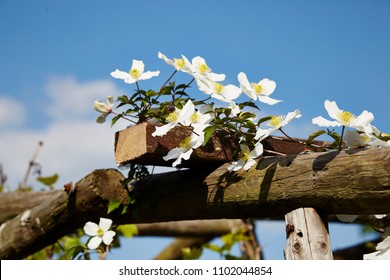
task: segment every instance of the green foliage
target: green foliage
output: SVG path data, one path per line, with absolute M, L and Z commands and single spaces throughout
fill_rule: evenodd
M 119 225 L 117 228 L 117 233 L 119 233 L 123 235 L 124 237 L 128 238 L 132 238 L 133 236 L 138 235 L 138 229 L 136 225 L 132 224 L 129 224 L 125 225 Z
M 51 189 L 51 190 L 54 189 L 54 185 L 58 180 L 59 177 L 58 174 L 55 174 L 51 176 L 43 177 L 41 176 L 36 178 L 37 181 L 43 184 Z
M 210 250 L 219 254 L 221 258 L 228 260 L 236 260 L 241 258 L 231 254 L 231 251 L 234 245 L 238 244 L 240 242 L 249 240 L 246 230 L 242 228 L 239 229 L 232 232 L 222 236 L 220 239 L 222 241 L 222 245 L 217 245 L 212 243 L 208 243 L 199 248 L 200 247 L 188 248 L 182 248 L 182 257 L 187 260 L 198 259 L 200 258 L 202 254 L 204 249 Z

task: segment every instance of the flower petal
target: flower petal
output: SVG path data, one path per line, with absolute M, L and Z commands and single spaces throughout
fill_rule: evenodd
M 181 154 L 177 157 L 176 161 L 173 162 L 172 167 L 175 167 L 181 163 L 182 159 L 187 160 L 189 159 L 192 153 L 193 149 L 189 149 L 189 150 L 183 153 L 179 153 Z
M 99 227 L 96 223 L 91 222 L 87 222 L 84 227 L 84 232 L 88 235 L 92 236 L 96 236 L 98 231 Z
M 352 125 L 356 127 L 359 126 L 363 127 L 367 127 L 371 128 L 371 133 L 373 133 L 372 129 L 370 125 L 370 123 L 374 120 L 374 116 L 372 113 L 365 110 L 352 122 Z
M 344 132 L 344 136 L 343 139 L 348 147 L 351 148 L 360 148 L 365 146 L 365 144 L 362 138 L 359 133 L 355 130 L 347 130 Z
M 144 72 L 144 65 L 143 61 L 139 60 L 137 60 L 133 59 L 131 69 L 136 69 L 138 70 L 140 74 Z
M 110 230 L 106 232 L 105 232 L 102 239 L 103 239 L 104 244 L 109 245 L 112 243 L 113 239 L 113 238 L 116 234 L 117 233 L 111 230 Z
M 172 60 L 168 58 L 163 54 L 159 51 L 158 54 L 158 58 L 162 59 L 168 64 L 172 66 L 174 66 L 174 64 L 173 60 Z
M 102 238 L 98 236 L 94 236 L 96 237 L 91 238 L 87 245 L 88 248 L 92 250 L 96 249 L 101 243 L 102 242 Z
M 257 140 L 261 141 L 270 135 L 270 134 L 275 130 L 271 128 L 267 129 L 260 129 L 260 127 L 257 131 L 254 139 Z
M 337 126 L 341 126 L 341 124 L 337 121 L 331 121 L 326 119 L 321 116 L 317 117 L 312 119 L 312 123 L 317 125 L 322 126 L 328 127 L 328 126 L 332 127 Z
M 179 157 L 182 152 L 180 148 L 175 148 L 171 150 L 170 150 L 167 155 L 162 158 L 166 161 L 167 161 L 171 159 L 175 159 Z
M 339 116 L 342 111 L 340 110 L 335 101 L 331 101 L 327 100 L 324 103 L 325 109 L 327 110 L 328 114 L 331 118 L 339 121 Z
M 303 115 L 301 115 L 299 110 L 298 109 L 292 112 L 289 112 L 286 116 L 282 121 L 280 124 L 281 128 L 282 127 L 286 125 L 294 119 L 297 118 L 299 118 Z
M 251 168 L 256 162 L 254 159 L 248 159 L 243 167 L 244 170 L 247 170 Z
M 253 90 L 251 86 L 245 73 L 241 72 L 240 72 L 237 77 L 240 84 L 240 87 L 245 94 L 252 99 L 256 100 L 257 98 L 257 96 Z
M 139 78 L 139 80 L 146 80 L 159 75 L 160 73 L 160 71 L 147 71 L 143 73 L 142 73 Z
M 262 87 L 262 94 L 267 96 L 273 93 L 276 88 L 276 82 L 272 80 L 267 79 L 269 78 L 264 78 L 257 84 L 260 84 Z
M 122 79 L 125 80 L 131 78 L 131 75 L 129 73 L 116 69 L 115 71 L 110 73 L 111 76 L 118 79 Z
M 223 96 L 230 102 L 239 97 L 242 92 L 242 89 L 234 85 L 226 85 L 224 88 L 224 92 Z
M 110 112 L 111 110 L 104 102 L 97 100 L 96 100 L 93 105 L 93 108 L 97 111 L 101 113 L 106 113 L 106 114 Z
M 241 169 L 245 165 L 246 161 L 242 159 L 238 159 L 240 160 L 234 162 L 227 168 L 229 172 L 237 171 Z
M 155 132 L 152 133 L 152 136 L 156 137 L 157 136 L 162 136 L 166 134 L 178 124 L 176 123 L 169 123 L 162 126 L 156 126 L 156 128 Z
M 112 224 L 112 220 L 110 219 L 104 218 L 100 218 L 99 225 L 100 228 L 105 232 L 109 230 Z
M 282 102 L 282 100 L 279 100 L 268 97 L 270 96 L 263 95 L 259 95 L 258 98 L 259 101 L 269 105 L 273 105 L 277 103 Z
M 216 82 L 219 82 L 225 80 L 225 76 L 226 78 L 225 74 L 224 74 L 209 73 L 207 74 L 207 78 L 208 78 Z
M 188 121 L 195 112 L 195 107 L 191 100 L 189 99 L 185 105 L 183 107 L 178 116 L 178 122 L 179 122 L 184 125 L 185 125 L 192 122 Z
M 263 154 L 263 145 L 260 143 L 259 142 L 249 154 L 251 158 L 256 158 Z

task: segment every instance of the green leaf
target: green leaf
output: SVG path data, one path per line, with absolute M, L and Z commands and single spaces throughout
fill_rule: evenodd
M 204 247 L 213 251 L 221 254 L 224 250 L 224 249 L 214 244 L 208 244 L 204 245 Z
M 138 235 L 138 229 L 136 225 L 132 224 L 127 224 L 125 225 L 120 225 L 117 227 L 117 231 L 121 233 L 121 234 L 127 238 L 132 238 L 134 235 Z
M 84 254 L 84 253 L 86 250 L 86 248 L 82 246 L 78 245 L 72 247 L 67 250 L 66 250 L 65 254 L 67 259 L 72 259 L 72 260 L 76 258 L 79 254 Z
M 113 126 L 117 121 L 117 120 L 121 118 L 122 114 L 119 114 L 114 117 L 113 118 L 111 122 L 111 126 Z
M 204 141 L 203 146 L 206 145 L 210 138 L 214 133 L 216 129 L 216 127 L 214 126 L 210 126 L 208 127 L 203 130 L 204 132 Z
M 241 110 L 248 106 L 249 107 L 255 108 L 259 110 L 261 109 L 254 103 L 255 102 L 249 101 L 247 102 L 240 103 L 238 104 Z
M 192 260 L 199 259 L 202 254 L 202 248 L 192 248 L 186 247 L 188 248 L 182 248 L 181 250 L 182 254 L 182 258 L 185 260 Z
M 108 208 L 107 214 L 111 213 L 113 211 L 121 206 L 121 202 L 116 200 L 112 200 L 114 201 L 110 201 Z
M 268 116 L 260 119 L 259 120 L 257 123 L 258 127 L 261 123 L 268 121 L 272 119 L 272 116 Z
M 157 93 L 156 92 L 152 90 L 148 90 L 146 93 L 146 96 L 149 97 L 157 96 L 159 94 Z
M 328 133 L 324 130 L 320 130 L 316 131 L 309 135 L 308 140 L 307 138 L 307 143 L 311 143 L 315 138 L 320 137 L 318 136 Z
M 53 185 L 56 183 L 59 177 L 58 174 L 54 174 L 54 175 L 46 177 L 39 177 L 35 178 L 40 182 L 46 186 L 47 186 L 51 189 L 55 188 L 54 187 Z

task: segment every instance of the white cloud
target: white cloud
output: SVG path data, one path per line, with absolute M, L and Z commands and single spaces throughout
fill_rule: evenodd
M 93 102 L 96 100 L 106 100 L 107 96 L 111 95 L 115 97 L 124 94 L 116 85 L 113 81 L 105 80 L 98 80 L 81 83 L 72 77 L 50 77 L 45 87 L 45 92 L 49 98 L 51 103 L 46 106 L 48 115 L 55 119 L 60 120 L 79 119 L 90 115 L 94 112 L 93 107 Z
M 61 176 L 57 186 L 59 187 L 70 181 L 77 181 L 95 169 L 116 167 L 114 157 L 114 130 L 108 125 L 99 125 L 93 122 L 83 122 L 70 122 L 54 123 L 42 131 L 25 130 L 23 131 L 7 131 L 0 134 L 0 146 L 1 162 L 8 177 L 8 186 L 12 189 L 16 187 L 21 181 L 26 171 L 28 163 L 32 156 L 35 148 L 38 141 L 43 141 L 43 145 L 36 159 L 36 160 L 42 167 L 42 176 L 48 176 L 57 173 Z M 31 178 L 29 182 L 36 186 L 41 186 Z
M 17 101 L 9 98 L 7 97 L 0 97 L 0 128 L 11 127 L 11 126 L 20 125 L 25 121 L 25 109 L 23 105 Z
M 44 108 L 49 108 L 48 112 L 51 117 L 44 128 L 34 129 L 24 127 L 12 128 L 8 126 L 0 131 L 0 161 L 8 178 L 7 186 L 11 189 L 17 188 L 23 177 L 38 141 L 43 141 L 44 144 L 35 160 L 42 165 L 42 176 L 48 176 L 58 172 L 60 178 L 56 186 L 60 187 L 70 181 L 77 181 L 95 169 L 116 167 L 114 156 L 114 135 L 115 131 L 126 127 L 129 123 L 125 122 L 119 122 L 111 129 L 109 122 L 104 124 L 98 124 L 94 121 L 99 113 L 94 111 L 92 104 L 95 99 L 102 99 L 110 95 L 118 96 L 119 90 L 113 82 L 102 80 L 80 83 L 69 77 L 63 78 L 58 77 L 49 79 L 45 89 L 50 101 L 45 103 Z M 24 110 L 23 103 L 3 98 L 0 101 L 0 109 L 5 112 L 19 112 L 19 123 L 23 122 Z M 1 115 L 0 124 L 7 121 L 8 115 Z M 30 177 L 29 182 L 37 187 L 41 185 Z M 15 119 L 12 124 L 16 124 Z

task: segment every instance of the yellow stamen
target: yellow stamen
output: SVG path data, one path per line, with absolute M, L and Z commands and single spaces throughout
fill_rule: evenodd
M 175 111 L 171 113 L 167 116 L 166 120 L 170 122 L 177 122 L 178 120 L 178 113 Z
M 248 152 L 242 152 L 241 158 L 245 160 L 249 160 L 250 158 L 250 156 Z
M 347 111 L 343 111 L 339 113 L 339 117 L 341 121 L 341 123 L 344 125 L 346 125 L 351 124 L 349 123 L 357 117 L 353 114 Z
M 223 85 L 219 83 L 215 83 L 214 85 L 215 93 L 216 93 L 220 94 L 223 90 L 224 86 Z
M 209 67 L 205 64 L 200 64 L 199 67 L 199 72 L 202 74 L 206 73 L 208 71 Z
M 199 117 L 197 113 L 196 112 L 192 114 L 191 118 L 191 122 L 194 123 L 199 119 Z
M 100 237 L 102 237 L 104 233 L 104 231 L 99 227 L 97 231 L 97 235 Z
M 184 59 L 174 59 L 174 62 L 177 67 L 178 68 L 180 69 L 185 66 L 185 62 Z
M 137 69 L 131 69 L 129 72 L 129 73 L 134 79 L 138 79 L 140 74 L 140 71 Z
M 188 137 L 184 139 L 179 143 L 179 148 L 183 148 L 189 150 L 191 147 L 190 142 L 191 144 L 191 137 Z
M 361 137 L 364 143 L 366 143 L 370 141 L 371 139 L 371 137 L 366 134 L 360 134 Z
M 275 127 L 279 126 L 281 122 L 282 116 L 272 116 L 271 120 L 269 121 L 269 125 L 273 127 Z
M 252 87 L 256 93 L 258 95 L 260 95 L 261 94 L 263 89 L 262 85 L 254 83 L 252 83 Z

